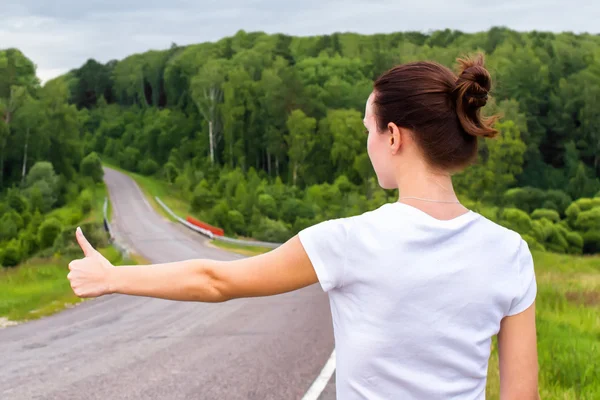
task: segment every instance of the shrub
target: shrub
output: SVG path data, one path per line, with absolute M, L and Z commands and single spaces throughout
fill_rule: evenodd
M 34 253 L 38 248 L 38 244 L 36 235 L 29 231 L 22 231 L 19 236 L 19 240 L 20 244 L 21 254 L 23 258 L 26 258 Z
M 232 231 L 238 234 L 246 234 L 246 225 L 244 217 L 240 211 L 234 210 L 229 210 L 227 216 L 227 220 L 228 218 L 227 224 Z
M 575 226 L 578 230 L 585 231 L 596 229 L 600 228 L 600 207 L 596 207 L 579 213 L 575 222 Z
M 193 210 L 196 211 L 206 209 L 210 209 L 215 203 L 216 197 L 212 191 L 207 180 L 203 179 L 195 188 L 192 197 L 191 205 Z
M 271 195 L 267 194 L 260 194 L 258 198 L 257 206 L 262 215 L 266 216 L 270 218 L 276 218 L 278 210 L 277 209 L 277 205 L 275 199 Z
M 82 159 L 80 166 L 80 171 L 83 176 L 90 177 L 95 183 L 99 183 L 103 181 L 104 173 L 101 160 L 97 153 L 92 152 Z
M 93 197 L 91 191 L 87 189 L 81 192 L 79 199 L 81 211 L 84 215 L 85 214 L 89 213 L 92 209 L 93 203 Z
M 273 220 L 265 217 L 261 221 L 260 225 L 256 229 L 253 234 L 254 237 L 258 239 L 263 241 L 274 242 L 278 242 L 282 243 L 289 239 L 291 235 L 290 231 L 288 227 L 284 222 L 277 220 Z
M 600 198 L 580 198 L 574 202 L 579 208 L 582 211 L 586 211 L 591 210 L 591 209 L 596 207 L 600 207 Z
M 158 170 L 160 168 L 157 162 L 152 159 L 145 159 L 139 163 L 139 167 L 140 171 L 143 175 L 148 175 L 146 176 L 154 175 Z
M 81 250 L 77 242 L 75 234 L 76 228 L 76 224 L 63 228 L 57 236 L 53 243 L 53 252 L 60 252 L 61 254 L 77 256 L 81 254 Z M 109 239 L 104 227 L 103 223 L 92 222 L 79 225 L 81 226 L 82 231 L 89 242 L 96 248 L 100 248 L 107 247 L 109 243 Z
M 501 224 L 506 227 L 522 234 L 528 234 L 532 229 L 532 221 L 528 214 L 522 210 L 514 208 L 507 208 L 502 212 L 501 219 Z
M 583 234 L 584 246 L 583 251 L 587 254 L 591 254 L 600 253 L 600 230 L 594 230 Z
M 579 233 L 575 232 L 567 232 L 566 235 L 566 239 L 569 244 L 569 248 L 568 250 L 570 254 L 581 254 L 583 250 L 584 245 L 584 241 L 583 238 Z
M 575 223 L 579 214 L 581 211 L 580 207 L 575 203 L 572 203 L 566 210 L 565 212 L 567 219 L 569 223 L 572 227 L 575 227 Z
M 7 267 L 12 267 L 16 266 L 20 263 L 21 259 L 21 253 L 18 241 L 12 239 L 8 244 L 3 250 L 0 254 L 1 259 L 0 260 L 0 265 Z
M 531 218 L 535 220 L 545 218 L 555 223 L 559 222 L 560 220 L 560 216 L 558 212 L 554 210 L 550 209 L 535 209 L 531 215 Z
M 57 218 L 51 217 L 43 222 L 40 227 L 38 233 L 38 241 L 41 248 L 44 249 L 52 246 L 56 238 L 62 230 L 62 224 Z
M 7 193 L 6 200 L 8 206 L 14 210 L 19 214 L 22 214 L 28 209 L 29 205 L 26 198 L 24 197 L 18 189 L 9 189 Z
M 0 241 L 9 240 L 17 237 L 19 230 L 24 227 L 24 222 L 22 217 L 15 211 L 11 209 L 11 210 L 5 213 L 0 219 Z
M 528 245 L 530 250 L 546 251 L 544 250 L 546 250 L 544 246 L 540 243 L 533 237 L 529 235 L 525 234 L 521 235 L 524 241 L 525 240 L 526 241 Z

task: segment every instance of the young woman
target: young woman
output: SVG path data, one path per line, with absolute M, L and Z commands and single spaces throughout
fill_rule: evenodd
M 337 395 L 340 399 L 484 399 L 491 337 L 498 334 L 502 399 L 538 399 L 538 368 L 536 344 L 535 309 L 536 283 L 532 258 L 527 245 L 517 233 L 508 230 L 461 206 L 452 188 L 451 175 L 468 165 L 476 157 L 478 137 L 494 137 L 493 120 L 481 117 L 480 110 L 486 103 L 492 82 L 481 57 L 460 60 L 459 77 L 443 66 L 429 62 L 410 63 L 393 68 L 378 79 L 367 102 L 364 123 L 368 131 L 367 150 L 382 188 L 399 190 L 399 200 L 358 216 L 325 221 L 302 231 L 279 248 L 261 256 L 228 262 L 200 259 L 157 265 L 115 268 L 90 245 L 78 228 L 76 235 L 86 257 L 70 263 L 68 278 L 75 293 L 82 298 L 117 293 L 185 301 L 222 302 L 233 298 L 281 294 L 318 282 L 329 295 L 334 325 L 337 360 Z

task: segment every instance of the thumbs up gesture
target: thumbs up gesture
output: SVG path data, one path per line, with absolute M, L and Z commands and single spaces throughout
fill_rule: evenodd
M 110 281 L 112 270 L 115 267 L 90 244 L 79 227 L 76 232 L 76 238 L 85 256 L 84 258 L 72 261 L 69 264 L 70 273 L 66 276 L 69 280 L 73 291 L 77 296 L 82 298 L 97 297 L 111 293 L 111 288 Z

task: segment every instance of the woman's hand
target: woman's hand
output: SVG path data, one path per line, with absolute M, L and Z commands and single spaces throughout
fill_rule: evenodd
M 76 237 L 79 244 L 85 255 L 83 259 L 75 260 L 69 263 L 70 272 L 67 276 L 70 282 L 72 289 L 77 296 L 82 298 L 97 297 L 112 293 L 110 281 L 112 272 L 115 267 L 103 256 L 91 246 L 83 234 L 80 228 L 77 228 Z

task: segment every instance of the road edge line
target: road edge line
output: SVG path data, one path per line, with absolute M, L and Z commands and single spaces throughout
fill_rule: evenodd
M 306 393 L 302 398 L 302 400 L 317 400 L 318 398 L 324 390 L 336 369 L 336 353 L 334 349 L 331 355 L 323 368 L 309 389 Z

